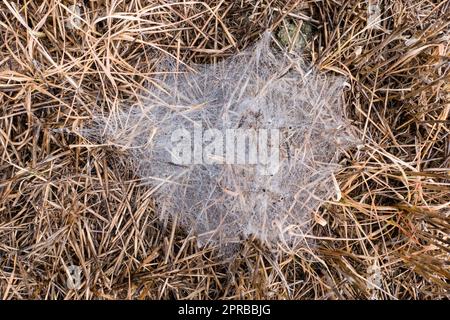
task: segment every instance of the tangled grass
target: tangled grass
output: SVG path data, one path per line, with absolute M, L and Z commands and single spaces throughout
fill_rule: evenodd
M 342 0 L 306 1 L 299 0 L 247 1 L 212 0 L 204 1 L 67 1 L 61 0 L 5 1 L 0 3 L 0 297 L 4 299 L 237 299 L 436 299 L 449 297 L 450 163 L 450 95 L 449 74 L 450 0 L 346 1 Z M 266 29 L 271 30 L 289 50 L 301 45 L 306 60 L 310 61 L 322 72 L 345 77 L 349 85 L 344 94 L 346 116 L 362 133 L 365 146 L 349 150 L 339 159 L 343 169 L 335 176 L 340 192 L 339 200 L 330 200 L 310 217 L 315 248 L 278 246 L 276 255 L 257 239 L 247 239 L 231 263 L 221 261 L 214 246 L 197 247 L 194 235 L 184 233 L 175 220 L 159 221 L 153 190 L 141 182 L 124 156 L 128 150 L 105 144 L 96 144 L 70 132 L 82 127 L 97 113 L 116 114 L 122 106 L 143 104 L 158 73 L 158 65 L 168 57 L 186 66 L 196 63 L 214 64 L 255 43 Z M 77 290 L 69 289 L 65 283 L 70 265 L 80 266 L 82 271 L 81 287 Z M 370 14 L 378 10 L 381 14 L 380 20 Z

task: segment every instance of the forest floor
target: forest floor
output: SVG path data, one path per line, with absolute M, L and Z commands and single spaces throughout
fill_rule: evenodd
M 450 281 L 450 84 L 450 0 L 380 0 L 358 1 L 334 0 L 203 1 L 121 0 L 71 1 L 67 0 L 11 1 L 0 1 L 0 299 L 387 299 L 430 299 L 449 298 Z M 244 242 L 233 261 L 224 263 L 213 246 L 198 248 L 194 235 L 188 236 L 175 224 L 162 224 L 155 209 L 151 191 L 135 176 L 130 164 L 119 155 L 127 152 L 107 145 L 97 145 L 67 131 L 84 126 L 98 112 L 116 112 L 121 106 L 143 102 L 159 61 L 171 56 L 184 63 L 214 63 L 255 43 L 267 29 L 289 50 L 300 46 L 306 58 L 322 72 L 343 76 L 349 84 L 344 96 L 346 116 L 362 133 L 363 146 L 347 152 L 342 158 L 342 168 L 336 176 L 340 192 L 340 201 L 329 201 L 311 216 L 314 247 L 272 248 L 251 238 Z M 70 272 L 79 273 L 81 282 L 75 290 L 66 284 Z

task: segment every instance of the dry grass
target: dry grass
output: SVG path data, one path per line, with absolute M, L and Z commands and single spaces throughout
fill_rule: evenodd
M 368 27 L 367 1 L 208 0 L 203 2 L 188 1 L 134 0 L 77 1 L 81 14 L 79 23 L 68 23 L 73 1 L 45 0 L 41 1 L 0 1 L 0 299 L 118 299 L 194 299 L 433 299 L 450 297 L 449 237 L 450 223 L 450 95 L 449 74 L 450 0 L 369 0 L 381 4 L 382 19 L 379 29 Z M 304 24 L 313 25 L 312 36 L 307 39 L 305 54 L 323 71 L 338 73 L 348 77 L 349 88 L 345 95 L 348 117 L 364 132 L 365 146 L 351 151 L 341 160 L 345 167 L 337 176 L 342 198 L 325 206 L 314 215 L 315 248 L 277 249 L 276 256 L 263 245 L 251 240 L 244 244 L 238 257 L 230 264 L 224 264 L 217 256 L 215 248 L 197 248 L 193 237 L 187 237 L 173 224 L 161 225 L 153 208 L 151 192 L 132 173 L 127 162 L 116 154 L 127 152 L 93 144 L 59 129 L 77 127 L 89 120 L 94 111 L 114 112 L 121 105 L 142 101 L 158 61 L 171 54 L 182 62 L 214 62 L 254 42 L 265 29 L 294 29 L 289 46 L 294 44 Z M 75 291 L 66 288 L 66 270 L 72 263 L 83 268 L 82 289 Z

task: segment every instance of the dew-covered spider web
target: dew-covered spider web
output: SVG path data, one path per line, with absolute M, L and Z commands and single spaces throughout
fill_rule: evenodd
M 271 35 L 267 32 L 261 41 L 251 48 L 215 64 L 186 67 L 175 61 L 166 61 L 150 87 L 146 103 L 125 108 L 116 114 L 96 115 L 92 125 L 84 131 L 86 135 L 100 139 L 104 142 L 125 147 L 137 175 L 152 189 L 159 216 L 163 219 L 175 219 L 186 232 L 196 235 L 200 245 L 211 244 L 227 247 L 253 236 L 269 244 L 291 245 L 303 240 L 309 229 L 312 214 L 337 192 L 333 174 L 339 169 L 338 160 L 342 151 L 355 146 L 358 142 L 353 129 L 345 120 L 342 102 L 343 78 L 322 74 L 304 62 L 299 55 L 275 51 L 271 46 Z M 173 133 L 182 128 L 192 131 L 199 127 L 225 133 L 226 129 L 279 130 L 279 150 L 277 171 L 262 173 L 258 164 L 190 163 L 180 164 L 173 161 Z

